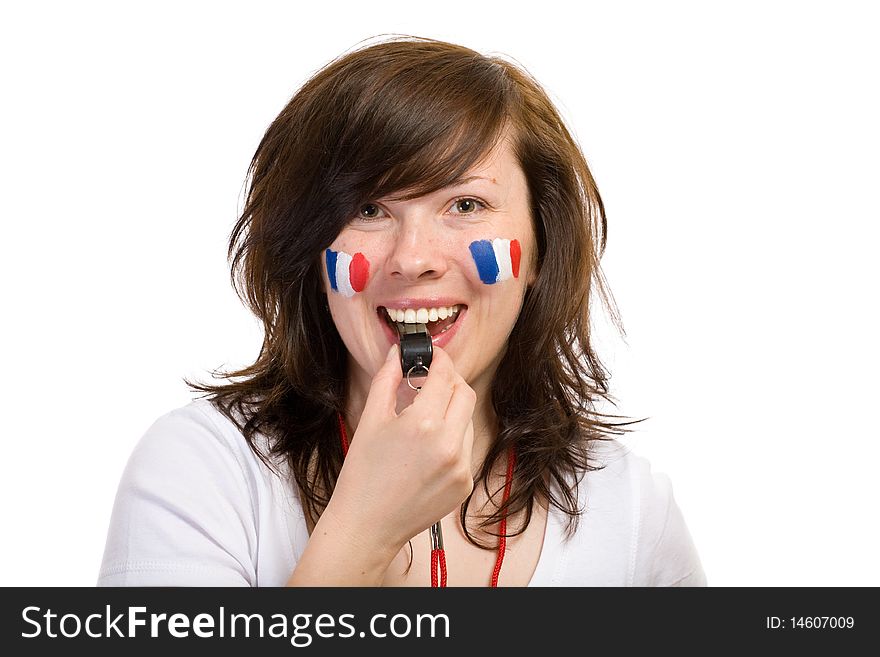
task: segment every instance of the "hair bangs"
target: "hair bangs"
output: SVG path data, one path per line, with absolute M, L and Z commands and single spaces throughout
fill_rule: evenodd
M 486 158 L 503 136 L 504 132 L 505 116 L 500 115 L 489 117 L 480 126 L 464 123 L 454 131 L 449 131 L 442 139 L 426 144 L 422 147 L 407 154 L 386 171 L 381 179 L 364 200 L 384 198 L 394 201 L 410 200 L 459 183 L 471 169 Z
M 451 53 L 439 46 L 435 57 L 426 57 L 426 53 L 412 50 L 410 45 L 390 45 L 391 52 L 380 52 L 363 65 L 359 76 L 349 80 L 341 95 L 350 100 L 334 104 L 348 115 L 347 128 L 340 137 L 348 152 L 344 164 L 344 176 L 350 184 L 355 181 L 360 203 L 382 198 L 407 200 L 428 194 L 453 184 L 463 178 L 468 170 L 485 158 L 501 138 L 509 121 L 514 90 L 503 68 L 465 49 L 457 49 Z

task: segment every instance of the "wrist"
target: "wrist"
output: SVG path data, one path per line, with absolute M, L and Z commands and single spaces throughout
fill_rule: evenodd
M 370 536 L 339 515 L 335 507 L 327 506 L 312 531 L 307 545 L 288 581 L 288 586 L 381 586 L 388 568 L 395 553 L 388 557 L 390 550 L 373 540 Z
M 352 507 L 335 502 L 332 497 L 320 518 L 313 533 L 321 531 L 331 533 L 342 538 L 346 544 L 358 553 L 358 561 L 371 571 L 379 573 L 383 576 L 402 546 L 394 543 L 377 531 L 375 524 L 364 522 L 362 516 L 353 517 L 348 510 Z

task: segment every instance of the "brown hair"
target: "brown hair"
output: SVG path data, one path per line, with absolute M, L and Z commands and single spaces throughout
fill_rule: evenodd
M 318 257 L 343 229 L 362 203 L 406 190 L 403 200 L 430 193 L 456 182 L 491 150 L 508 126 L 514 150 L 527 181 L 536 240 L 538 277 L 528 291 L 492 386 L 492 402 L 500 430 L 478 477 L 485 489 L 493 465 L 514 445 L 518 459 L 509 502 L 480 524 L 483 528 L 526 509 L 525 524 L 510 537 L 526 531 L 536 498 L 547 500 L 569 515 L 568 532 L 573 532 L 578 516 L 577 487 L 584 472 L 598 468 L 588 462 L 589 443 L 631 430 L 595 408 L 600 398 L 615 404 L 607 386 L 608 375 L 590 343 L 590 303 L 594 286 L 622 335 L 623 327 L 598 263 L 605 246 L 607 225 L 602 201 L 583 155 L 544 90 L 525 70 L 499 57 L 488 57 L 458 45 L 407 35 L 361 48 L 331 61 L 303 85 L 266 131 L 252 160 L 245 206 L 228 240 L 235 291 L 263 323 L 265 336 L 255 364 L 220 376 L 229 382 L 218 385 L 185 382 L 193 389 L 210 394 L 212 403 L 237 425 L 256 454 L 271 468 L 269 456 L 285 459 L 301 494 L 307 516 L 314 524 L 328 503 L 344 459 L 335 415 L 345 407 L 347 352 L 327 308 Z M 258 431 L 270 438 L 268 456 L 254 443 Z M 462 504 L 460 519 L 468 540 L 479 546 L 464 524 L 470 497 Z M 550 481 L 559 483 L 561 500 L 552 493 Z

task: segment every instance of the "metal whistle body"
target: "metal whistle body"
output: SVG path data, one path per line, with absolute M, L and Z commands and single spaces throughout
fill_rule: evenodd
M 432 360 L 433 350 L 431 337 L 425 324 L 411 324 L 397 323 L 397 327 L 400 338 L 400 352 L 401 368 L 409 386 L 417 391 L 422 386 L 414 386 L 411 381 L 411 377 L 426 377 Z

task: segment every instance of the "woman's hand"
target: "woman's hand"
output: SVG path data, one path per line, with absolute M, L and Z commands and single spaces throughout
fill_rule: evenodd
M 407 541 L 447 515 L 462 503 L 473 490 L 471 466 L 474 435 L 473 418 L 476 393 L 455 370 L 451 358 L 440 348 L 435 346 L 429 372 L 414 402 L 399 414 L 395 412 L 398 388 L 403 380 L 397 345 L 393 345 L 382 367 L 372 381 L 366 404 L 350 446 L 328 508 L 336 518 L 357 533 L 357 542 L 366 541 L 363 547 L 388 551 L 392 558 Z

